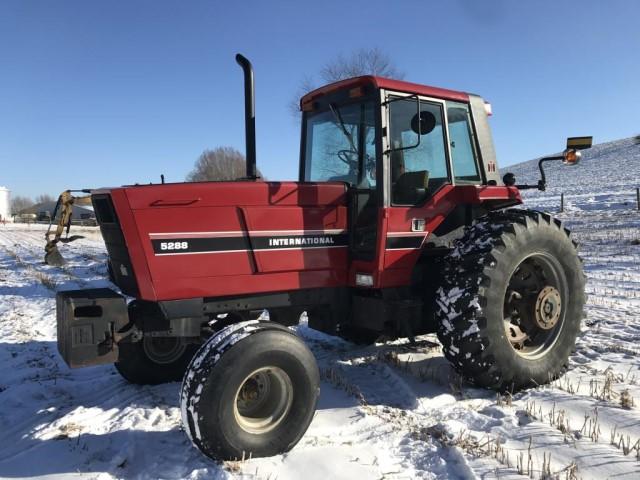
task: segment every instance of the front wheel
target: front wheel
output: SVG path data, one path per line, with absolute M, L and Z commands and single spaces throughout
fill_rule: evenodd
M 291 450 L 306 431 L 313 417 L 319 394 L 319 373 L 314 357 L 305 344 L 287 328 L 271 322 L 253 320 L 228 326 L 209 339 L 194 357 L 184 377 L 180 398 L 183 425 L 193 444 L 209 457 L 223 460 L 276 455 Z
M 127 381 L 137 384 L 148 384 L 152 385 L 180 381 L 191 359 L 197 350 L 198 345 L 188 343 L 181 337 L 159 337 L 146 336 L 139 342 L 124 342 L 118 345 L 119 351 L 118 362 L 115 363 L 115 368 Z
M 516 389 L 546 383 L 560 375 L 565 368 L 579 331 L 585 302 L 583 269 L 573 241 L 559 221 L 544 213 L 522 210 L 509 210 L 488 215 L 467 230 L 445 261 L 442 284 L 437 293 L 438 336 L 443 346 L 444 354 L 461 374 L 478 385 L 499 390 Z

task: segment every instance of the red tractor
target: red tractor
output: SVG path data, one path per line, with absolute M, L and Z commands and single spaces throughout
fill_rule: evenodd
M 289 327 L 307 312 L 309 327 L 331 334 L 366 343 L 381 338 L 409 337 L 437 331 L 446 357 L 462 375 L 476 385 L 506 391 L 547 382 L 562 373 L 578 336 L 584 303 L 584 273 L 569 231 L 547 213 L 510 208 L 521 204 L 520 188 L 545 188 L 542 161 L 561 160 L 569 164 L 577 163 L 581 149 L 591 146 L 591 137 L 570 138 L 563 155 L 540 161 L 543 178 L 537 185 L 515 185 L 513 174 L 500 178 L 487 117 L 491 107 L 480 96 L 371 76 L 332 83 L 301 98 L 302 122 L 299 181 L 262 181 L 257 177 L 252 64 L 239 54 L 235 59 L 244 68 L 247 176 L 235 181 L 124 186 L 93 190 L 90 195 L 109 257 L 109 272 L 121 293 L 102 288 L 59 292 L 57 297 L 58 349 L 71 367 L 111 363 L 131 383 L 154 384 L 182 380 L 181 396 L 183 426 L 198 449 L 214 459 L 268 456 L 292 449 L 311 423 L 319 393 L 319 372 L 311 352 Z

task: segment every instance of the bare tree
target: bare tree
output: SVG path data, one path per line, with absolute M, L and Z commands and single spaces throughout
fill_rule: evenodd
M 365 75 L 372 75 L 400 79 L 404 79 L 404 73 L 399 70 L 393 62 L 390 56 L 375 46 L 374 48 L 362 48 L 354 51 L 348 56 L 341 54 L 333 60 L 321 67 L 318 76 L 321 84 L 327 84 L 354 77 Z M 314 77 L 308 76 L 302 79 L 294 99 L 290 102 L 290 108 L 293 115 L 297 117 L 300 113 L 299 104 L 299 99 L 307 93 L 317 88 L 318 83 Z
M 224 180 L 235 180 L 246 176 L 246 163 L 245 156 L 233 147 L 218 147 L 212 150 L 205 150 L 198 158 L 191 172 L 187 175 L 186 180 L 190 182 Z M 258 176 L 262 176 L 258 170 Z
M 21 211 L 34 205 L 34 201 L 30 198 L 25 196 L 14 196 L 11 200 L 11 214 L 17 214 Z
M 35 203 L 38 204 L 56 201 L 56 199 L 52 196 L 48 194 L 41 194 L 35 197 Z
M 404 74 L 398 70 L 388 55 L 376 47 L 369 49 L 359 49 L 347 57 L 341 54 L 332 62 L 325 64 L 319 73 L 324 82 L 329 83 L 353 77 L 364 75 L 373 75 L 400 79 L 404 77 Z

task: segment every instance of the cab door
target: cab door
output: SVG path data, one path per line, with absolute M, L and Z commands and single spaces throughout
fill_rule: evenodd
M 380 248 L 380 214 L 383 203 L 382 159 L 380 138 L 381 110 L 379 97 L 357 95 L 362 89 L 357 89 L 356 95 L 351 99 L 337 98 L 324 98 L 312 111 L 304 112 L 300 177 L 302 182 L 341 182 L 347 187 L 349 266 L 353 271 L 361 265 L 365 272 L 371 273 L 379 268 Z
M 385 188 L 385 204 L 386 234 L 380 286 L 389 286 L 405 282 L 417 260 L 427 237 L 453 207 L 453 203 L 447 194 L 452 188 L 452 172 L 445 100 L 388 92 L 386 96 L 386 134 L 383 138 L 386 167 Z
M 377 249 L 380 229 L 379 220 L 380 207 L 382 206 L 382 183 L 381 155 L 379 147 L 379 136 L 375 133 L 380 131 L 380 120 L 379 115 L 375 115 L 373 107 L 368 114 L 367 120 L 362 122 L 358 137 L 358 149 L 362 154 L 359 160 L 358 177 L 356 182 L 348 188 L 350 223 L 349 227 L 350 237 L 349 241 L 351 258 L 356 261 L 374 261 Z

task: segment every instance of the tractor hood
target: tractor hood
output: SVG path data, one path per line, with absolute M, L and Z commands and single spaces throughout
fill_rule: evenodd
M 346 185 L 342 183 L 248 182 L 205 182 L 136 186 L 97 190 L 92 193 L 92 200 L 110 258 L 110 267 L 115 281 L 126 294 L 153 301 L 191 298 L 235 296 L 250 293 L 346 285 L 348 248 Z

